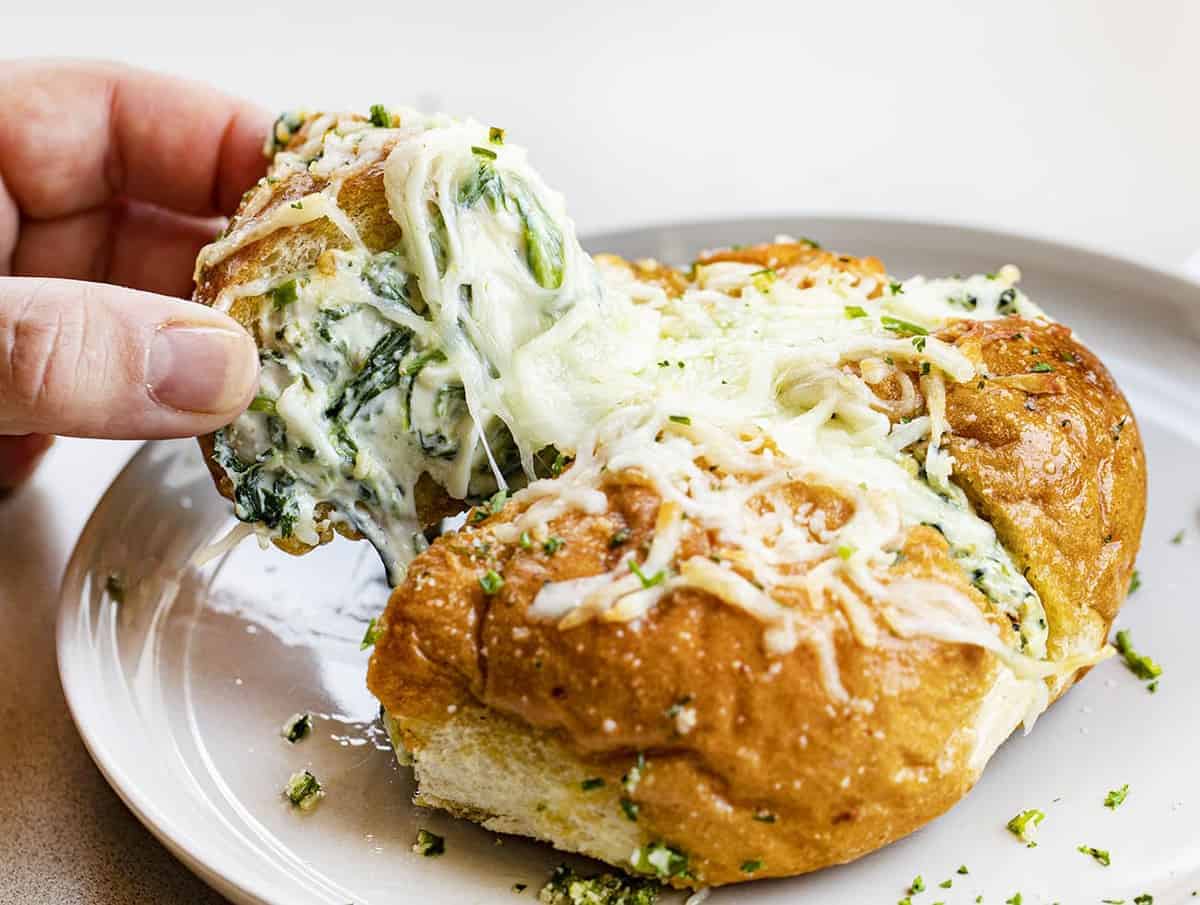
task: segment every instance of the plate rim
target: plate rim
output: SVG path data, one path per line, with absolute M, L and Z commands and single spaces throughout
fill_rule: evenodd
M 97 725 L 98 715 L 88 713 L 90 692 L 81 666 L 73 661 L 74 624 L 79 612 L 80 559 L 85 539 L 98 529 L 96 519 L 120 481 L 164 440 L 143 442 L 115 476 L 88 515 L 74 543 L 58 588 L 55 647 L 59 678 L 69 714 L 84 745 L 104 779 L 134 816 L 181 864 L 221 895 L 245 905 L 287 905 L 256 881 L 254 873 L 235 862 L 213 857 L 209 846 L 185 833 L 181 834 L 174 818 L 140 790 L 135 776 L 121 766 Z M 639 237 L 681 231 L 751 229 L 758 223 L 767 234 L 784 224 L 808 221 L 844 226 L 937 234 L 967 238 L 972 246 L 995 242 L 1064 255 L 1064 270 L 1100 267 L 1099 274 L 1115 269 L 1129 276 L 1159 284 L 1146 293 L 1160 297 L 1195 296 L 1200 304 L 1200 283 L 1184 273 L 1108 250 L 1025 232 L 943 220 L 869 214 L 800 211 L 744 217 L 719 217 L 653 222 L 581 235 L 582 245 L 602 251 L 604 242 L 626 242 Z

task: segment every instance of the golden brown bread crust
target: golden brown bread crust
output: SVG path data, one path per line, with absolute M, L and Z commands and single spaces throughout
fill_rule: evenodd
M 528 617 L 528 608 L 543 583 L 605 572 L 652 535 L 659 499 L 630 474 L 608 481 L 609 512 L 601 517 L 570 513 L 550 525 L 566 543 L 555 555 L 498 544 L 488 526 L 514 517 L 512 510 L 435 542 L 392 595 L 370 668 L 369 685 L 391 714 L 417 721 L 443 720 L 448 708 L 481 704 L 560 739 L 610 783 L 616 783 L 641 751 L 649 765 L 632 796 L 644 834 L 687 849 L 697 881 L 714 885 L 746 879 L 743 861 L 764 862 L 756 877 L 791 875 L 852 859 L 910 832 L 952 806 L 973 784 L 988 753 L 975 731 L 1003 670 L 992 655 L 973 647 L 889 637 L 874 649 L 858 644 L 841 613 L 800 597 L 786 602 L 834 623 L 838 664 L 853 702 L 836 706 L 822 686 L 814 653 L 804 645 L 782 658 L 763 654 L 760 623 L 702 591 L 681 588 L 663 598 L 637 628 L 598 621 L 568 630 Z M 1145 476 L 1140 440 L 1129 408 L 1104 367 L 1063 326 L 1012 318 L 991 322 L 958 322 L 938 335 L 987 368 L 988 379 L 947 387 L 954 475 L 1037 589 L 1046 605 L 1052 660 L 1100 647 L 1128 586 L 1144 514 Z M 989 612 L 936 531 L 920 526 L 908 534 L 900 570 L 959 588 Z M 737 260 L 783 267 L 788 256 L 773 246 L 738 251 Z M 504 587 L 492 598 L 482 592 L 478 579 L 488 567 L 504 575 Z M 834 526 L 846 517 L 845 502 L 827 497 L 819 502 Z M 675 717 L 682 702 L 697 713 L 695 728 L 683 733 Z M 707 552 L 708 539 L 692 533 L 680 558 Z M 642 264 L 640 273 L 673 284 L 661 265 Z M 621 528 L 630 531 L 628 546 L 610 543 Z M 1051 687 L 1059 695 L 1075 677 L 1065 677 Z
M 704 884 L 737 882 L 744 862 L 761 859 L 766 865 L 757 876 L 783 876 L 851 859 L 914 830 L 955 803 L 974 781 L 972 720 L 995 680 L 998 665 L 991 655 L 967 646 L 889 639 L 873 650 L 856 643 L 840 615 L 798 596 L 792 603 L 834 623 L 839 666 L 852 703 L 835 707 L 821 683 L 814 652 L 806 646 L 777 659 L 763 653 L 761 623 L 705 593 L 687 589 L 671 593 L 652 610 L 639 628 L 597 621 L 566 631 L 526 614 L 542 583 L 604 572 L 652 535 L 659 498 L 634 480 L 616 479 L 606 487 L 611 510 L 603 516 L 565 516 L 551 525 L 566 544 L 552 556 L 496 544 L 486 529 L 509 514 L 441 540 L 415 562 L 405 583 L 393 593 L 370 666 L 369 686 L 390 713 L 427 721 L 475 701 L 559 736 L 595 766 L 593 772 L 615 785 L 641 751 L 648 765 L 631 799 L 639 806 L 638 821 L 651 839 L 664 839 L 688 851 L 693 871 Z M 933 529 L 918 526 L 907 538 L 902 573 L 939 579 L 986 605 L 949 555 L 944 539 Z M 484 594 L 477 579 L 489 567 L 503 573 L 506 583 L 494 598 Z M 684 702 L 699 715 L 695 728 L 682 734 L 671 710 Z M 709 539 L 689 535 L 683 555 L 705 554 Z M 611 539 L 622 527 L 630 533 L 628 544 L 613 548 Z

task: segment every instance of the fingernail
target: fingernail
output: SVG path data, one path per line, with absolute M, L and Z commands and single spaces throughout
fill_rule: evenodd
M 203 327 L 168 324 L 158 329 L 153 337 L 148 355 L 146 377 L 149 393 L 161 405 L 183 411 L 217 414 L 235 410 L 247 397 L 256 367 L 252 339 L 243 332 L 213 327 Z

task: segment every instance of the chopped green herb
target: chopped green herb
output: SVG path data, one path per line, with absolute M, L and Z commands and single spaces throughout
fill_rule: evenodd
M 688 870 L 689 856 L 684 852 L 658 840 L 640 847 L 633 852 L 630 858 L 631 866 L 637 873 L 656 876 L 661 879 L 667 879 L 684 875 Z
M 863 307 L 856 305 L 849 305 L 844 308 L 845 317 L 848 319 L 853 319 L 864 318 L 868 316 L 867 312 Z
M 296 301 L 298 296 L 297 289 L 297 282 L 293 279 L 269 290 L 268 294 L 271 298 L 276 309 L 281 309 Z
M 1129 791 L 1129 785 L 1125 784 L 1118 789 L 1110 790 L 1105 797 L 1104 806 L 1112 810 L 1114 810 L 1124 803 Z
M 1010 820 L 1007 825 L 1007 829 L 1030 847 L 1035 847 L 1037 843 L 1033 838 L 1034 829 L 1045 819 L 1045 813 L 1037 809 L 1030 809 L 1021 812 Z
M 480 586 L 486 595 L 491 596 L 499 592 L 504 583 L 503 577 L 493 569 L 488 569 L 479 579 Z
M 594 777 L 590 778 L 586 778 L 581 781 L 581 789 L 584 791 L 590 791 L 604 787 L 606 783 L 604 779 L 599 777 Z
M 1052 366 L 1045 362 L 1037 362 L 1029 369 L 1033 373 L 1049 373 L 1053 371 Z
M 927 375 L 931 373 L 931 363 L 927 361 L 921 363 L 920 370 L 921 375 Z
M 1110 853 L 1106 850 L 1102 850 L 1094 847 L 1081 845 L 1076 848 L 1079 852 L 1090 856 L 1101 865 L 1106 867 L 1111 865 Z
M 614 548 L 622 545 L 628 542 L 631 535 L 629 530 L 625 528 L 621 528 L 612 534 L 609 540 L 609 547 Z
M 442 855 L 445 851 L 445 845 L 444 838 L 423 828 L 418 828 L 416 839 L 412 847 L 412 851 L 425 857 L 433 857 Z
M 1133 648 L 1129 630 L 1125 629 L 1117 632 L 1115 643 L 1118 652 L 1122 655 L 1127 666 L 1138 678 L 1145 680 L 1156 679 L 1162 674 L 1162 667 L 1148 656 L 1136 652 Z
M 939 887 L 945 889 L 952 888 L 953 882 L 952 878 L 949 878 L 939 883 Z
M 917 352 L 924 352 L 928 338 L 924 336 L 917 336 L 912 339 L 912 344 Z
M 472 153 L 480 157 L 491 160 L 495 160 L 497 156 L 496 152 L 488 148 L 477 146 L 472 146 L 471 149 Z
M 621 785 L 628 794 L 632 795 L 635 791 L 640 782 L 642 775 L 646 768 L 646 762 L 643 752 L 638 752 L 635 763 L 626 774 L 621 777 Z
M 533 541 L 528 531 L 522 531 L 518 541 L 519 545 L 522 549 L 529 550 L 533 548 Z
M 630 799 L 622 797 L 619 803 L 626 818 L 630 821 L 635 822 L 637 821 L 640 808 L 638 804 Z
M 290 775 L 283 791 L 284 796 L 295 806 L 304 811 L 311 811 L 325 794 L 323 788 L 317 779 L 308 769 Z
M 1153 905 L 1154 899 L 1152 895 L 1143 893 L 1143 894 L 1136 896 L 1133 900 L 1134 905 Z
M 968 869 L 966 865 L 961 865 L 956 872 L 961 875 L 966 875 L 969 873 Z
M 666 574 L 664 570 L 660 570 L 652 576 L 647 577 L 635 560 L 631 558 L 628 562 L 630 571 L 638 577 L 644 589 L 648 589 L 662 583 L 666 579 Z
M 917 875 L 910 885 L 908 891 L 910 895 L 919 893 L 925 890 L 926 886 L 922 875 Z
M 265 396 L 259 395 L 254 398 L 247 408 L 251 411 L 266 413 L 272 415 L 276 414 L 276 405 L 275 401 Z
M 1181 529 L 1175 534 L 1170 538 L 1170 543 L 1174 545 L 1179 545 L 1183 542 L 1185 535 L 1185 531 Z
M 303 210 L 303 204 L 302 200 L 298 200 L 291 203 L 290 206 L 291 208 L 299 210 Z
M 893 281 L 889 283 L 889 288 L 890 294 L 894 296 L 904 293 L 903 283 Z
M 1139 570 L 1135 569 L 1132 574 L 1127 594 L 1132 594 L 1140 588 L 1142 583 Z
M 685 415 L 670 415 L 669 418 L 671 422 L 683 425 L 690 425 L 692 422 L 690 417 Z
M 905 335 L 910 335 L 923 336 L 928 335 L 929 331 L 925 328 L 917 324 L 887 315 L 885 315 L 880 318 L 881 325 L 886 329 L 893 332 Z
M 1016 892 L 1011 898 L 1005 900 L 1005 905 L 1022 905 L 1022 896 L 1020 892 Z
M 542 545 L 545 553 L 552 556 L 567 543 L 563 539 L 556 536 L 551 536 Z
M 504 129 L 496 127 L 489 127 L 489 142 L 493 144 L 504 144 L 505 133 Z
M 851 559 L 857 549 L 852 545 L 846 544 L 842 544 L 837 547 L 836 552 L 838 557 L 844 561 Z
M 392 119 L 390 114 L 385 106 L 381 104 L 373 104 L 370 108 L 370 121 L 373 126 L 387 128 L 391 126 Z
M 762 861 L 757 859 L 744 861 L 740 867 L 741 873 L 751 874 L 755 873 L 762 869 L 764 865 Z
M 766 268 L 755 272 L 750 275 L 752 283 L 759 292 L 767 293 L 777 277 L 776 272 L 770 268 Z
M 373 617 L 370 619 L 360 644 L 360 650 L 365 650 L 374 646 L 377 640 L 380 630 L 377 624 L 377 619 Z
M 312 716 L 308 713 L 295 713 L 283 725 L 280 730 L 280 735 L 289 742 L 294 744 L 309 734 L 313 725 Z
M 546 905 L 657 905 L 661 887 L 656 880 L 617 876 L 605 873 L 591 877 L 585 877 L 561 864 L 554 871 L 550 879 L 539 892 L 538 901 Z

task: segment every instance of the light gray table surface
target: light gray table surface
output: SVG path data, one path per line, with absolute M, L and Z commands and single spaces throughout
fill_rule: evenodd
M 60 578 L 77 536 L 104 489 L 138 446 L 134 443 L 60 439 L 31 483 L 0 503 L 0 813 L 0 902 L 4 905 L 138 905 L 176 903 L 208 905 L 225 901 L 179 864 L 131 814 L 95 768 L 69 716 L 59 680 L 55 652 L 55 624 Z

